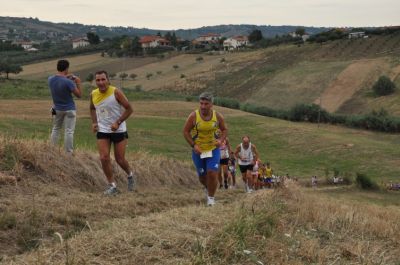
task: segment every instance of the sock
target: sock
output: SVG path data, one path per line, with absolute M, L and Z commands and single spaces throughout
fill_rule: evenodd
M 110 185 L 115 188 L 116 188 L 116 183 L 115 182 L 111 182 Z
M 133 172 L 131 171 L 128 176 L 128 178 L 133 178 Z

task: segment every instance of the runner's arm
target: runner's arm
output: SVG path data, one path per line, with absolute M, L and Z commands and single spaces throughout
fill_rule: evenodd
M 217 140 L 219 144 L 218 146 L 226 139 L 228 130 L 224 120 L 224 118 L 221 113 L 216 112 L 217 119 L 219 126 L 219 128 L 221 132 L 221 134 L 218 140 Z
M 124 94 L 120 89 L 116 89 L 114 93 L 116 100 L 123 106 L 125 110 L 122 114 L 113 125 L 116 123 L 118 125 L 117 129 L 118 128 L 120 124 L 126 120 L 133 112 L 133 108 Z
M 239 159 L 240 145 L 238 145 L 235 150 L 234 155 L 237 160 Z
M 254 160 L 254 162 L 258 160 L 259 158 L 259 154 L 257 149 L 255 145 L 253 143 L 252 145 L 252 150 L 255 155 L 253 158 Z
M 194 127 L 195 119 L 195 112 L 192 112 L 188 117 L 184 125 L 183 130 L 183 135 L 188 144 L 193 148 L 194 148 L 195 144 L 193 140 L 191 135 L 191 131 Z

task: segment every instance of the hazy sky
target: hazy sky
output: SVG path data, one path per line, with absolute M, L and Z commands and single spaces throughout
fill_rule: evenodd
M 381 26 L 400 25 L 400 0 L 229 0 L 203 0 L 199 1 L 187 0 L 146 0 L 142 1 L 134 0 L 70 0 L 66 1 L 58 0 L 0 0 L 0 16 L 31 17 L 36 17 L 42 20 L 56 22 L 76 22 L 84 24 L 90 24 L 112 26 L 122 26 L 145 27 L 155 29 L 165 29 L 194 28 L 204 26 L 224 24 L 289 25 L 320 26 Z

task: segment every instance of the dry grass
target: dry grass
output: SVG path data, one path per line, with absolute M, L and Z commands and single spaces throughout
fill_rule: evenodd
M 68 156 L 61 150 L 42 142 L 13 139 L 0 137 L 0 220 L 7 220 L 13 219 L 15 214 L 16 223 L 11 227 L 7 223 L 3 226 L 0 221 L 0 247 L 3 255 L 14 255 L 35 248 L 53 237 L 55 231 L 59 232 L 67 238 L 105 220 L 120 217 L 133 217 L 176 207 L 199 203 L 199 194 L 193 191 L 193 187 L 197 187 L 197 178 L 190 165 L 183 162 L 176 161 L 160 156 L 151 156 L 145 153 L 131 153 L 128 158 L 137 176 L 137 191 L 133 193 L 126 192 L 126 174 L 114 164 L 114 169 L 121 194 L 115 198 L 102 197 L 102 191 L 107 185 L 97 155 L 89 152 L 77 151 L 74 156 Z
M 62 242 L 56 238 L 33 252 L 18 256 L 13 260 L 7 259 L 8 264 L 398 264 L 400 251 L 399 241 L 400 237 L 399 226 L 400 210 L 396 208 L 372 206 L 331 199 L 324 195 L 307 193 L 297 186 L 291 185 L 287 188 L 275 192 L 261 191 L 253 195 L 240 198 L 236 192 L 236 202 L 209 208 L 194 206 L 177 208 L 132 219 L 126 218 L 109 220 L 94 228 Z

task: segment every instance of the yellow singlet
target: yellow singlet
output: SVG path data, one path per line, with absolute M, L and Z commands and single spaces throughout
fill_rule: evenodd
M 272 175 L 272 168 L 270 168 L 266 167 L 265 171 L 266 169 L 266 175 L 267 177 L 271 177 Z
M 199 110 L 195 110 L 196 116 L 195 126 L 191 132 L 192 138 L 195 144 L 198 145 L 203 152 L 211 151 L 216 148 L 215 142 L 216 138 L 216 132 L 218 128 L 218 122 L 216 113 L 213 109 L 212 118 L 208 121 L 202 120 Z

